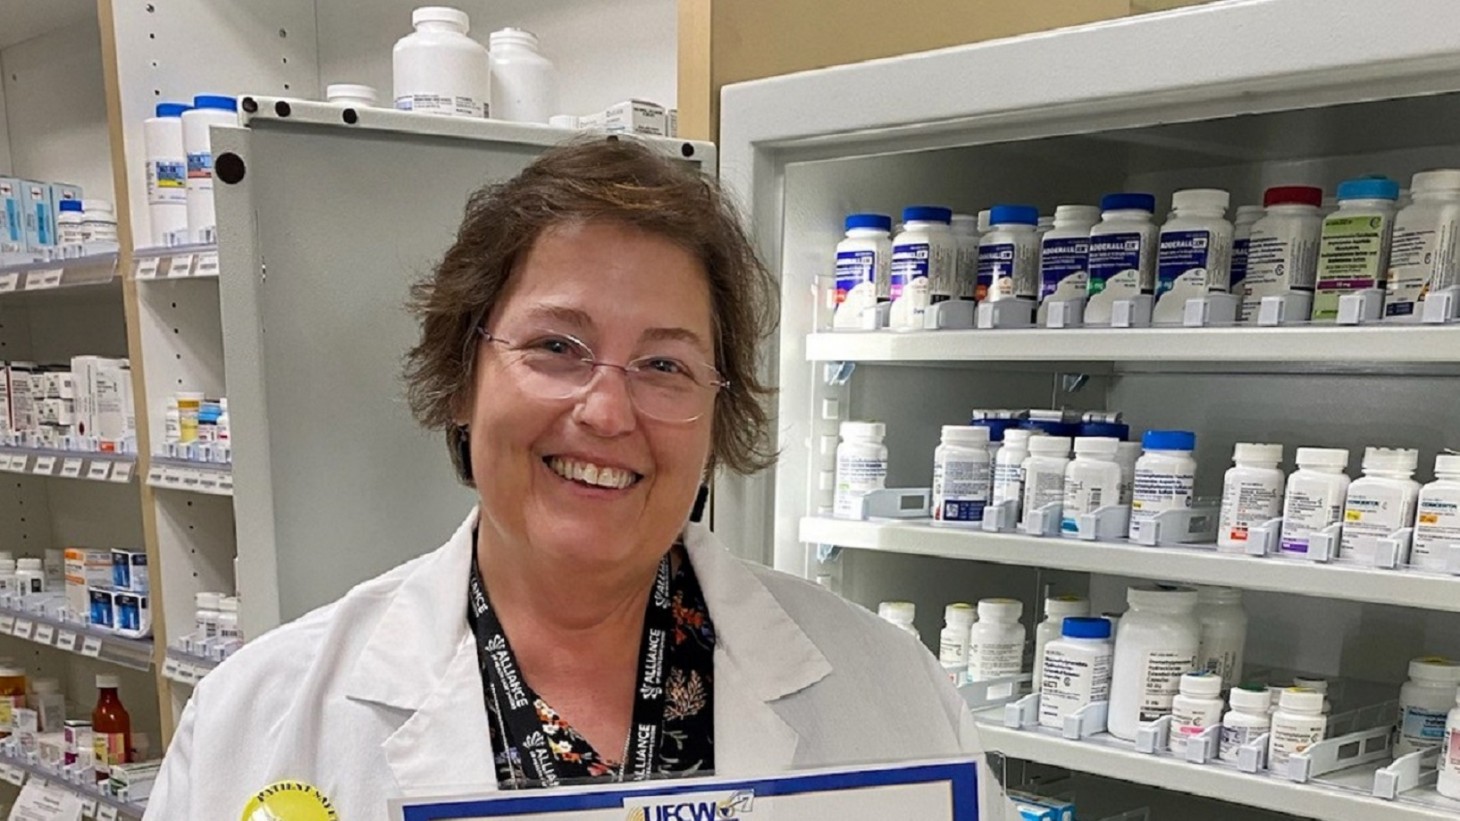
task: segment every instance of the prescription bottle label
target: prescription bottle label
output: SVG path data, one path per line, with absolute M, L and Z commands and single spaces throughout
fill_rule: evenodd
M 1337 317 L 1339 298 L 1341 294 L 1380 286 L 1384 270 L 1389 219 L 1382 215 L 1339 216 L 1335 213 L 1325 221 L 1322 230 L 1313 314 L 1313 319 L 1333 319 Z
M 127 759 L 126 738 L 124 734 L 95 732 L 93 736 L 93 746 L 96 770 L 99 775 L 110 771 L 111 765 L 126 763 Z
M 1435 746 L 1443 741 L 1448 711 L 1444 710 L 1435 711 L 1427 710 L 1417 707 L 1409 706 L 1404 708 L 1401 720 L 1401 733 L 1402 737 L 1421 747 Z
M 894 246 L 891 265 L 890 297 L 895 300 L 903 296 L 904 291 L 910 289 L 915 281 L 922 280 L 924 290 L 928 288 L 927 281 L 930 271 L 931 252 L 928 243 L 913 243 Z
M 1418 305 L 1426 296 L 1429 289 L 1450 284 L 1455 275 L 1457 234 L 1460 224 L 1452 222 L 1442 226 L 1442 232 L 1431 227 L 1423 228 L 1411 227 L 1401 223 L 1396 226 L 1386 280 L 1385 316 L 1412 316 L 1418 311 Z
M 1142 237 L 1141 233 L 1122 233 L 1091 236 L 1088 248 L 1089 296 L 1094 296 L 1108 290 L 1116 292 L 1116 298 L 1139 294 L 1149 285 L 1142 282 L 1142 266 L 1141 261 Z
M 1053 299 L 1062 301 L 1085 297 L 1088 285 L 1087 272 L 1090 240 L 1082 238 L 1063 238 L 1059 239 L 1048 239 L 1043 243 L 1040 265 L 1040 287 L 1039 296 L 1041 300 Z
M 185 162 L 180 160 L 149 160 L 146 164 L 148 203 L 153 204 L 185 204 L 186 198 L 187 166 Z
M 1232 293 L 1241 293 L 1241 287 L 1246 278 L 1248 270 L 1250 245 L 1251 241 L 1249 237 L 1233 240 L 1231 252 L 1231 261 L 1229 287 Z
M 981 522 L 991 489 L 992 471 L 987 460 L 979 461 L 949 458 L 935 461 L 933 482 L 934 520 L 953 523 L 968 523 Z
M 1181 676 L 1196 668 L 1197 660 L 1195 654 L 1169 651 L 1153 651 L 1146 653 L 1142 678 L 1142 694 L 1139 717 L 1140 722 L 1153 721 L 1171 713 L 1174 698 L 1178 694 Z
M 1222 266 L 1214 257 L 1210 231 L 1171 231 L 1161 233 L 1158 261 L 1156 292 L 1158 297 L 1170 291 L 1184 291 L 1198 294 L 1211 290 L 1225 291 L 1227 287 L 1226 279 L 1220 279 Z
M 876 252 L 869 250 L 843 251 L 836 254 L 835 285 L 836 289 L 835 302 L 838 306 L 844 303 L 849 292 L 862 283 L 875 288 Z

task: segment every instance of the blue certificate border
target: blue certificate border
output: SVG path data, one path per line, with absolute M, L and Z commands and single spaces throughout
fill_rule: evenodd
M 619 808 L 626 797 L 667 796 L 684 793 L 753 789 L 757 797 L 935 782 L 947 782 L 952 797 L 953 821 L 978 821 L 977 762 L 965 761 L 873 769 L 836 771 L 730 781 L 687 779 L 662 782 L 660 787 L 625 790 L 596 790 L 588 792 L 533 791 L 521 793 L 519 797 L 502 797 L 489 800 L 477 799 L 402 806 L 404 821 L 454 821 L 477 818 L 508 818 L 525 814 Z

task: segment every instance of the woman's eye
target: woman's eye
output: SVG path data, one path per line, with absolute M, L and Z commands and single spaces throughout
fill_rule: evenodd
M 533 344 L 532 349 L 555 355 L 568 355 L 574 353 L 576 346 L 571 341 L 559 338 L 545 338 Z
M 661 358 L 654 358 L 647 361 L 647 366 L 654 372 L 671 375 L 683 375 L 688 373 L 688 369 L 681 363 L 673 359 Z

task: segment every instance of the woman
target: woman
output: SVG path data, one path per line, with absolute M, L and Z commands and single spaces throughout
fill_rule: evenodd
M 711 181 L 637 143 L 609 138 L 551 149 L 517 177 L 473 196 L 457 238 L 431 278 L 415 289 L 422 333 L 406 368 L 412 407 L 423 424 L 444 430 L 455 468 L 481 501 L 445 546 L 354 589 L 339 601 L 258 638 L 201 682 L 187 707 L 148 810 L 147 819 L 244 818 L 282 796 L 324 796 L 344 819 L 380 818 L 391 796 L 696 774 L 751 775 L 802 767 L 959 754 L 973 749 L 970 718 L 932 656 L 904 633 L 812 584 L 736 560 L 691 518 L 698 494 L 715 470 L 755 471 L 770 461 L 769 427 L 755 364 L 774 320 L 772 287 L 728 204 Z

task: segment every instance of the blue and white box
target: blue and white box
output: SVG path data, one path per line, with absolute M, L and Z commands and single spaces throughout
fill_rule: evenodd
M 0 177 L 0 254 L 21 253 L 27 251 L 24 214 L 22 207 L 21 193 L 22 181 L 15 178 Z
M 48 183 L 26 180 L 20 186 L 22 212 L 24 216 L 27 250 L 33 252 L 48 253 L 55 245 L 55 211 L 51 199 L 51 190 Z
M 112 549 L 112 577 L 114 591 L 145 595 L 149 593 L 148 567 L 146 552 L 127 549 Z

